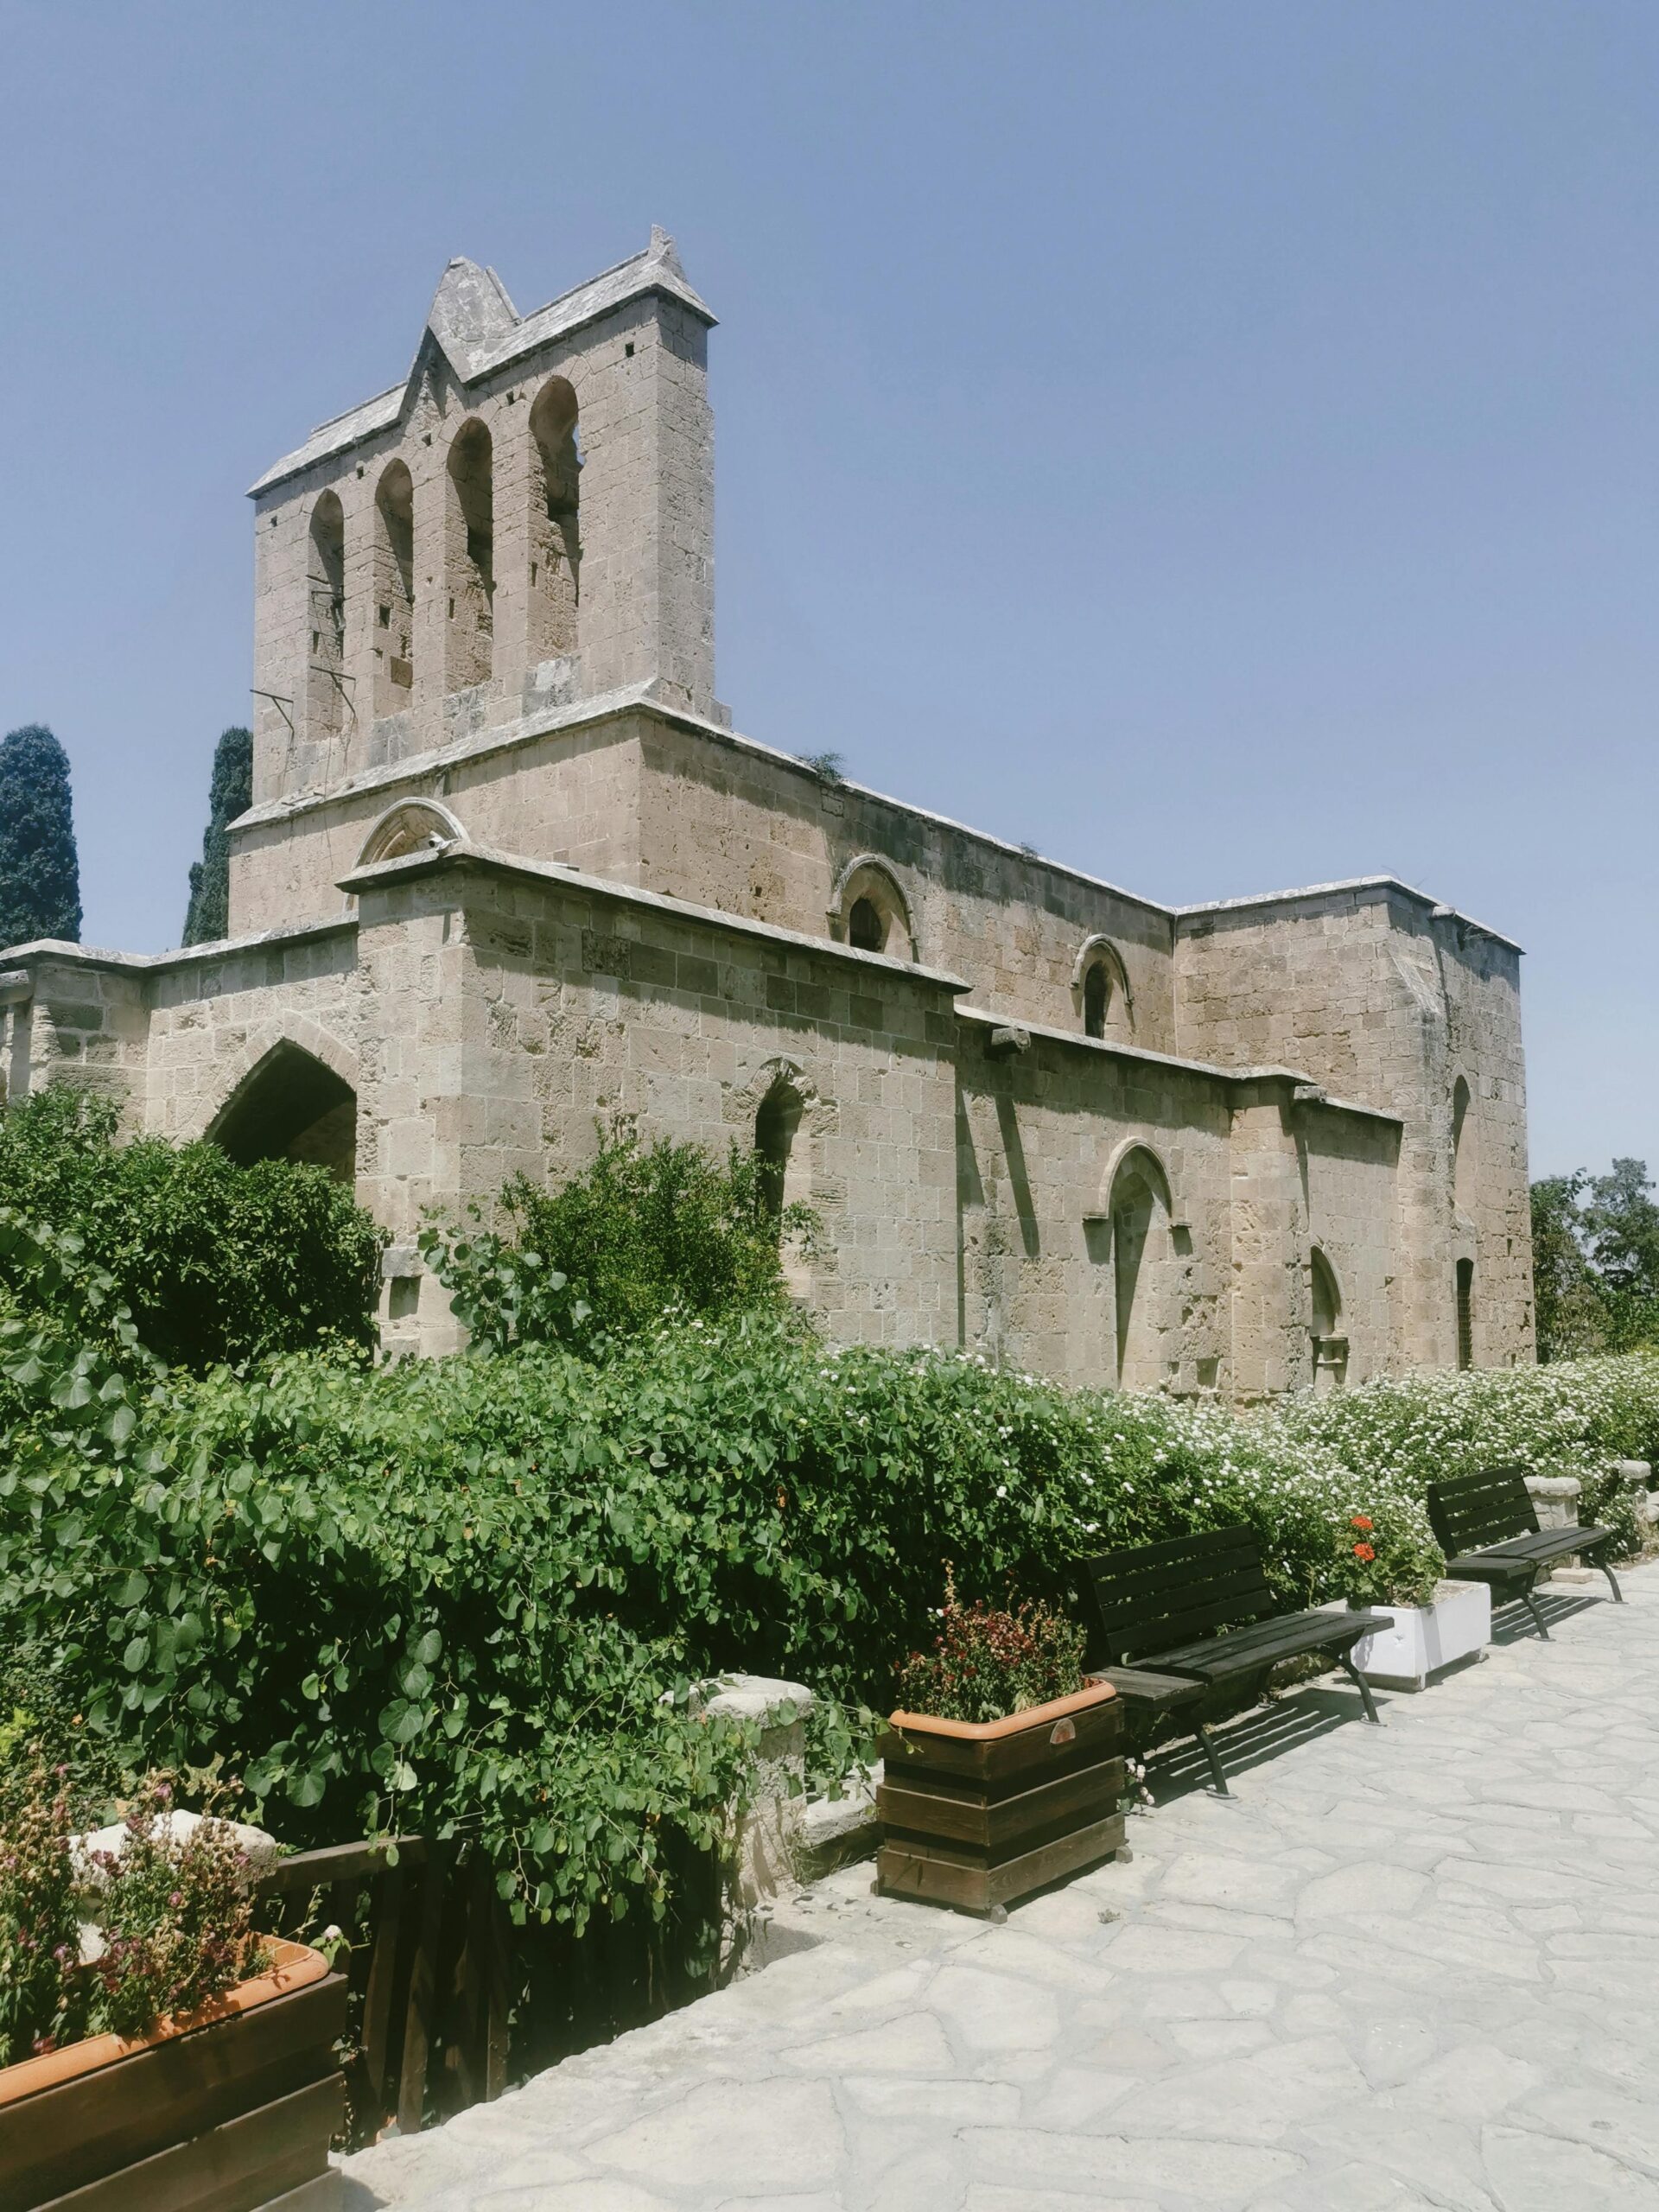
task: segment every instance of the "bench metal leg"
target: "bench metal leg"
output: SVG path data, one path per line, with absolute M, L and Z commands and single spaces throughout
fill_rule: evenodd
M 1373 1725 L 1380 1725 L 1370 1688 L 1355 1664 L 1351 1653 L 1340 1655 L 1338 1663 L 1359 1690 L 1367 1719 Z
M 1522 1599 L 1528 1609 L 1541 1637 L 1550 1641 L 1548 1627 L 1536 1603 L 1533 1591 L 1529 1588 L 1522 1592 Z
M 1624 1602 L 1621 1589 L 1611 1566 L 1604 1560 L 1599 1560 L 1593 1562 L 1607 1579 L 1611 1590 L 1614 1602 L 1620 1605 Z
M 1224 1796 L 1230 1795 L 1222 1765 L 1206 1726 L 1202 1722 L 1196 1722 L 1195 1735 L 1203 1750 L 1209 1765 L 1213 1784 L 1217 1793 Z

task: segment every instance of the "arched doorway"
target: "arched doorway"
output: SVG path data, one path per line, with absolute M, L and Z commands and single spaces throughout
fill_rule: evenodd
M 241 1082 L 208 1128 L 207 1135 L 240 1165 L 266 1159 L 284 1159 L 321 1166 L 339 1182 L 353 1185 L 356 1171 L 356 1092 L 340 1075 L 300 1046 L 285 1039 L 272 1047 Z

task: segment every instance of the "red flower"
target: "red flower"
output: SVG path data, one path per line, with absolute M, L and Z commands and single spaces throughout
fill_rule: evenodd
M 1353 1546 L 1354 1555 L 1363 1562 L 1369 1562 L 1375 1559 L 1375 1549 L 1369 1544 L 1362 1542 Z
M 1374 1525 L 1370 1518 L 1359 1515 L 1351 1517 L 1351 1525 L 1359 1530 L 1370 1531 Z

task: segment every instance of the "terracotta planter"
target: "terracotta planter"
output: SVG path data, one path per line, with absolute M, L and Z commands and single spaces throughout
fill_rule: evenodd
M 75 2212 L 249 2212 L 326 2171 L 329 2140 L 341 2123 L 344 2086 L 333 2045 L 345 2027 L 346 1983 L 315 1950 L 265 1938 L 276 1962 L 270 1973 L 243 1983 L 199 2012 L 161 2024 L 143 2038 L 99 2036 L 0 2069 L 0 2205 L 16 2212 L 72 2202 Z
M 880 1893 L 924 1899 L 999 1918 L 1007 1904 L 1123 1847 L 1122 1707 L 1110 1684 L 1103 1683 L 997 1721 L 976 1725 L 895 1712 L 882 1745 L 886 1777 L 876 1795 L 882 1828 L 876 1887 Z

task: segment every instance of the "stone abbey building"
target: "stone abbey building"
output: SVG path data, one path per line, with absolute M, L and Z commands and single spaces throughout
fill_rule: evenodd
M 454 1340 L 443 1296 L 413 1249 L 423 1207 L 489 1197 L 514 1170 L 557 1180 L 591 1154 L 597 1119 L 631 1110 L 645 1133 L 758 1146 L 825 1229 L 793 1282 L 835 1338 L 965 1347 L 1064 1379 L 1249 1400 L 1426 1364 L 1505 1365 L 1533 1357 L 1523 1065 L 1515 944 L 1389 877 L 1174 909 L 849 782 L 735 732 L 715 691 L 710 315 L 660 232 L 645 251 L 524 317 L 493 273 L 461 260 L 446 270 L 408 375 L 314 434 L 256 484 L 256 799 L 232 831 L 230 939 L 149 958 L 41 943 L 0 955 L 0 1041 L 9 1094 L 64 1077 L 120 1090 L 134 1127 L 327 1163 L 391 1231 L 384 1321 L 389 1343 L 439 1350 Z

